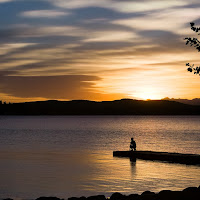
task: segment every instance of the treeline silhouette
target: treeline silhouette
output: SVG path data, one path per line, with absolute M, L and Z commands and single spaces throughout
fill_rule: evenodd
M 200 106 L 187 105 L 182 103 L 164 100 L 151 100 L 147 101 L 127 99 L 121 99 L 123 100 L 107 101 L 97 102 L 93 101 L 83 100 L 61 101 L 51 100 L 47 101 L 29 102 L 21 103 L 5 104 L 0 104 L 0 115 L 200 115 Z

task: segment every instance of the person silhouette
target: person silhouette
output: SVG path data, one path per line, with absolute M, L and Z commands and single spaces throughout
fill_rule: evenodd
M 131 139 L 130 146 L 130 150 L 133 151 L 133 148 L 135 152 L 136 150 L 136 143 L 134 139 L 132 137 Z

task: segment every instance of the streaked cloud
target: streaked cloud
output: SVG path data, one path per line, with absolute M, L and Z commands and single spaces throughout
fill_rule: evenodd
M 155 10 L 159 9 L 163 9 L 170 8 L 176 6 L 183 6 L 188 5 L 188 1 L 184 0 L 180 1 L 176 0 L 166 0 L 162 1 L 158 0 L 132 1 L 128 0 L 121 1 L 115 0 L 103 0 L 99 1 L 85 0 L 66 0 L 68 1 L 62 0 L 50 0 L 53 4 L 59 7 L 64 7 L 68 9 L 75 9 L 89 7 L 101 7 L 106 8 L 113 9 L 120 12 L 130 13 L 135 12 L 143 12 Z
M 185 24 L 189 24 L 190 22 L 200 18 L 200 8 L 196 7 L 198 8 L 192 8 L 170 9 L 148 14 L 148 15 L 143 17 L 131 18 L 113 21 L 112 23 L 130 27 L 139 30 L 163 30 L 181 34 L 190 32 L 190 29 L 186 29 Z
M 26 11 L 20 14 L 21 16 L 33 18 L 55 18 L 63 16 L 70 15 L 70 13 L 66 11 L 65 12 L 61 11 L 53 10 L 32 10 L 30 11 Z
M 127 41 L 131 41 L 136 38 L 138 38 L 138 36 L 132 32 L 131 34 L 131 32 L 119 31 L 103 31 L 99 32 L 95 32 L 91 34 L 89 38 L 84 40 L 86 42 L 108 42 Z
M 115 6 L 110 6 L 112 7 L 118 11 L 122 12 L 126 12 L 130 13 L 135 12 L 146 12 L 155 10 L 164 9 L 170 8 L 178 6 L 183 6 L 188 4 L 188 2 L 183 0 L 184 1 L 170 0 L 166 1 L 166 0 L 161 1 L 159 0 L 155 0 L 137 1 L 114 1 L 116 0 L 112 1 L 117 3 L 113 5 Z
M 84 34 L 82 29 L 81 28 L 73 26 L 50 26 L 32 25 L 25 25 L 21 26 L 19 25 L 18 27 L 14 26 L 15 27 L 11 27 L 4 29 L 0 29 L 0 35 L 1 37 L 1 32 L 4 37 L 20 37 L 24 38 L 25 37 L 39 37 L 58 36 L 80 36 Z
M 6 44 L 2 44 L 0 47 L 0 55 L 4 55 L 16 50 L 24 47 L 35 45 L 34 43 L 8 43 Z

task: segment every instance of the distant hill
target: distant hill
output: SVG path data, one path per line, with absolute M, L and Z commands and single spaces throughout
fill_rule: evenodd
M 186 99 L 182 99 L 178 98 L 180 99 L 169 98 L 167 97 L 161 100 L 163 100 L 174 101 L 186 104 L 193 105 L 200 105 L 200 98 L 196 98 L 191 100 Z
M 123 100 L 107 101 L 99 102 L 83 100 L 61 101 L 52 100 L 48 101 L 29 102 L 23 103 L 4 104 L 0 104 L 0 114 L 3 115 L 200 115 L 200 106 L 196 106 L 183 104 L 178 102 L 163 100 L 151 100 L 147 101 L 127 99 L 121 99 Z

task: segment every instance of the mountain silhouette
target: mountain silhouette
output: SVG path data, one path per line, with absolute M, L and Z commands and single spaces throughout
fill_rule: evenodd
M 3 115 L 200 115 L 200 106 L 189 105 L 177 102 L 165 100 L 151 100 L 147 101 L 127 99 L 120 99 L 122 100 L 106 101 L 98 102 L 86 100 L 59 101 L 55 100 L 44 101 L 30 102 L 21 103 L 5 104 L 0 104 L 0 114 Z

